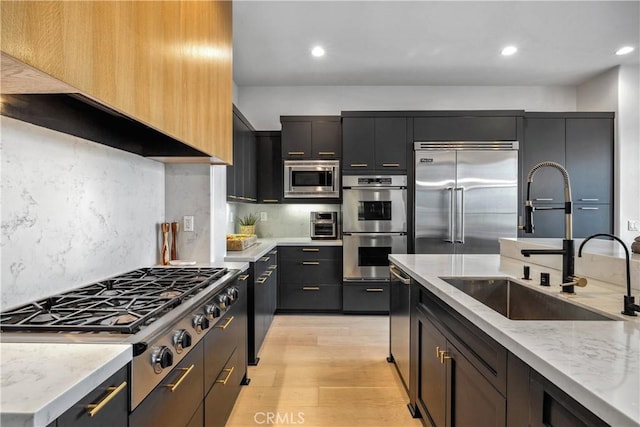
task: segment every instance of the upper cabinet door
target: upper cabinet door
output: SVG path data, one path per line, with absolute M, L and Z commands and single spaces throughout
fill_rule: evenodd
M 100 1 L 40 2 L 3 1 L 1 5 L 1 50 L 19 61 L 71 86 L 78 92 L 227 163 L 232 162 L 232 3 L 228 1 L 178 1 L 158 2 L 130 1 L 104 2 Z M 203 51 L 202 46 L 215 46 L 215 58 Z M 211 161 L 205 156 L 203 162 Z
M 343 142 L 343 171 L 351 173 L 356 173 L 372 169 L 374 168 L 375 162 L 374 150 L 375 138 L 374 118 L 355 118 L 345 117 L 342 122 Z
M 312 156 L 312 126 L 311 121 L 282 121 L 282 155 L 283 159 L 310 159 Z
M 392 173 L 406 173 L 406 118 L 375 118 L 375 169 Z
M 566 165 L 571 181 L 573 201 L 577 203 L 597 203 L 606 204 L 611 203 L 613 186 L 613 120 L 606 118 L 594 119 L 568 118 L 566 122 Z
M 312 158 L 317 159 L 339 159 L 341 156 L 341 147 L 342 143 L 341 136 L 341 124 L 339 120 L 334 121 L 312 121 Z
M 564 166 L 565 162 L 565 118 L 528 118 L 525 121 L 524 142 L 521 152 L 523 159 L 522 182 L 523 196 L 526 200 L 527 176 L 530 170 L 537 164 L 543 161 L 552 161 Z M 534 206 L 543 207 L 550 205 L 564 203 L 564 188 L 562 175 L 558 170 L 551 168 L 542 168 L 535 173 L 531 187 L 531 196 Z
M 490 116 L 476 117 L 416 117 L 414 120 L 414 141 L 508 141 L 517 140 L 517 121 L 516 117 L 494 117 Z

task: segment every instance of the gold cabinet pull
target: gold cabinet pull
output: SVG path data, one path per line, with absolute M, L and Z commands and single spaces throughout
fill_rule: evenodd
M 439 346 L 436 346 L 436 358 L 439 358 L 440 354 L 440 350 Z
M 246 281 L 249 277 L 249 275 L 240 275 L 238 278 L 238 280 L 242 281 Z
M 105 398 L 96 404 L 89 404 L 85 407 L 89 412 L 89 416 L 93 417 L 101 410 L 118 394 L 127 387 L 127 381 L 123 381 L 119 386 L 115 387 L 108 387 L 107 390 L 109 393 Z
M 303 151 L 290 151 L 289 150 L 288 155 L 303 155 L 306 153 Z
M 175 383 L 169 384 L 165 384 L 167 385 L 163 386 L 169 388 L 171 392 L 174 392 L 191 372 L 193 369 L 195 365 L 193 364 L 188 368 L 178 368 L 183 371 L 184 371 L 181 377 Z
M 349 165 L 351 166 L 349 167 L 366 167 L 369 165 L 365 163 L 353 163 Z
M 306 261 L 302 262 L 302 265 L 320 265 L 320 262 L 314 261 Z
M 260 284 L 264 284 L 267 280 L 267 277 L 260 277 L 260 278 L 256 280 L 256 283 Z
M 277 255 L 277 250 L 272 250 L 274 251 L 269 252 L 270 255 Z
M 305 252 L 319 252 L 319 248 L 302 248 L 302 251 Z
M 276 270 L 278 266 L 276 265 L 278 264 L 273 264 L 275 265 L 271 265 L 267 268 L 272 271 Z
M 445 363 L 445 360 L 452 359 L 452 357 L 448 355 L 448 352 L 444 351 L 441 350 L 439 355 L 440 363 L 443 364 Z
M 321 151 L 317 153 L 320 155 L 335 155 L 335 152 L 331 151 Z
M 318 291 L 321 289 L 318 287 L 312 287 L 306 286 L 301 289 L 304 291 Z
M 385 291 L 381 288 L 368 288 L 367 287 L 366 292 L 382 292 Z
M 231 316 L 231 317 L 227 319 L 224 325 L 216 325 L 215 327 L 223 330 L 227 328 L 232 321 L 234 320 L 234 316 Z
M 272 268 L 270 271 L 269 269 L 263 273 L 264 276 L 269 277 L 272 275 L 273 271 Z
M 383 163 L 382 166 L 385 167 L 400 167 L 400 164 L 398 163 Z
M 223 372 L 226 372 L 227 374 L 225 378 L 221 380 L 222 379 L 217 379 L 216 382 L 221 384 L 226 385 L 232 374 L 234 370 L 234 367 L 230 367 L 232 368 L 227 368 L 223 369 Z
M 277 203 L 280 201 L 276 199 L 263 199 L 262 202 L 265 203 Z
M 263 257 L 258 260 L 261 262 L 268 262 L 270 259 L 270 257 L 266 256 Z

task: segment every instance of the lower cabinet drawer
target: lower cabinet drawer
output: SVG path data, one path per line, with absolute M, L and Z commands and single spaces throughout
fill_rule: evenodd
M 127 367 L 123 367 L 108 379 L 60 416 L 57 420 L 57 426 L 63 427 L 70 426 L 105 426 L 126 425 L 128 416 L 129 394 Z M 89 413 L 93 410 L 93 415 Z
M 213 386 L 218 375 L 238 344 L 239 337 L 242 337 L 244 333 L 241 320 L 235 310 L 231 310 L 226 314 L 211 327 L 213 329 L 206 335 L 204 340 L 205 354 L 204 379 L 204 386 L 205 394 Z
M 279 289 L 279 309 L 286 310 L 324 311 L 341 310 L 342 285 L 294 285 L 288 284 L 282 285 Z
M 342 261 L 333 259 L 298 260 L 286 259 L 281 259 L 280 282 L 284 284 L 295 284 L 299 283 L 310 284 L 340 284 L 342 280 Z
M 390 304 L 389 282 L 366 282 L 364 283 L 345 283 L 342 288 L 343 290 L 343 312 L 348 313 L 388 313 Z
M 198 343 L 189 353 L 142 402 L 129 417 L 129 426 L 147 426 L 152 427 L 165 425 L 180 426 L 186 426 L 193 417 L 204 396 L 203 383 L 203 346 Z
M 205 399 L 204 416 L 206 427 L 222 427 L 226 425 L 226 422 L 232 410 L 241 387 L 241 382 L 243 379 L 243 373 L 241 368 L 243 364 L 241 352 L 234 351 L 222 370 L 216 377 L 214 384 Z

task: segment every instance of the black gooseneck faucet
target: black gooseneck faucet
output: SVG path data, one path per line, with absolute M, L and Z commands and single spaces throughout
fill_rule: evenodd
M 582 286 L 586 286 L 586 279 L 574 277 L 574 259 L 575 253 L 574 242 L 572 236 L 572 204 L 570 182 L 568 173 L 563 166 L 555 162 L 547 161 L 539 163 L 532 168 L 528 174 L 527 179 L 527 196 L 525 204 L 525 223 L 522 228 L 524 232 L 530 234 L 534 232 L 533 215 L 535 209 L 530 198 L 530 190 L 534 175 L 540 168 L 547 167 L 551 167 L 560 171 L 564 180 L 564 191 L 565 201 L 564 206 L 565 218 L 565 235 L 562 249 L 521 249 L 522 256 L 528 257 L 532 255 L 562 255 L 563 259 L 562 266 L 562 292 L 570 293 L 574 293 L 574 285 Z
M 600 237 L 608 237 L 614 239 L 624 247 L 626 262 L 626 288 L 627 292 L 624 298 L 622 314 L 630 316 L 637 316 L 636 312 L 640 312 L 640 305 L 635 304 L 635 300 L 631 293 L 630 257 L 629 251 L 625 244 L 621 239 L 614 235 L 605 233 L 599 233 L 587 237 L 581 244 L 578 251 L 578 257 L 581 257 L 583 248 L 587 242 L 593 238 Z

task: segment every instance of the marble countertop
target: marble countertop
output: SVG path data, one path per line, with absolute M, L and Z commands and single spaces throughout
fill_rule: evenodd
M 0 343 L 1 362 L 0 383 L 1 392 L 0 403 L 0 420 L 2 425 L 11 426 L 44 426 L 50 423 L 125 365 L 132 360 L 132 346 L 126 344 Z
M 624 318 L 619 314 L 622 295 L 618 286 L 607 288 L 606 284 L 595 281 L 585 288 L 579 288 L 575 296 L 560 295 L 557 289 L 548 289 L 544 291 L 555 294 L 560 298 L 570 298 L 579 305 L 592 306 L 593 301 L 603 295 L 615 294 L 616 303 L 598 307 L 598 311 L 602 311 L 617 317 L 621 321 L 515 321 L 506 318 L 440 279 L 445 276 L 508 276 L 516 278 L 521 276 L 523 262 L 498 255 L 392 255 L 390 259 L 424 286 L 514 354 L 609 424 L 617 426 L 640 426 L 640 333 L 640 320 L 636 318 Z
M 242 251 L 228 251 L 224 259 L 226 261 L 235 262 L 239 261 L 246 262 L 255 262 L 269 251 L 278 246 L 342 246 L 342 240 L 313 240 L 307 237 L 283 237 L 279 238 L 270 238 L 258 239 L 256 244 Z

